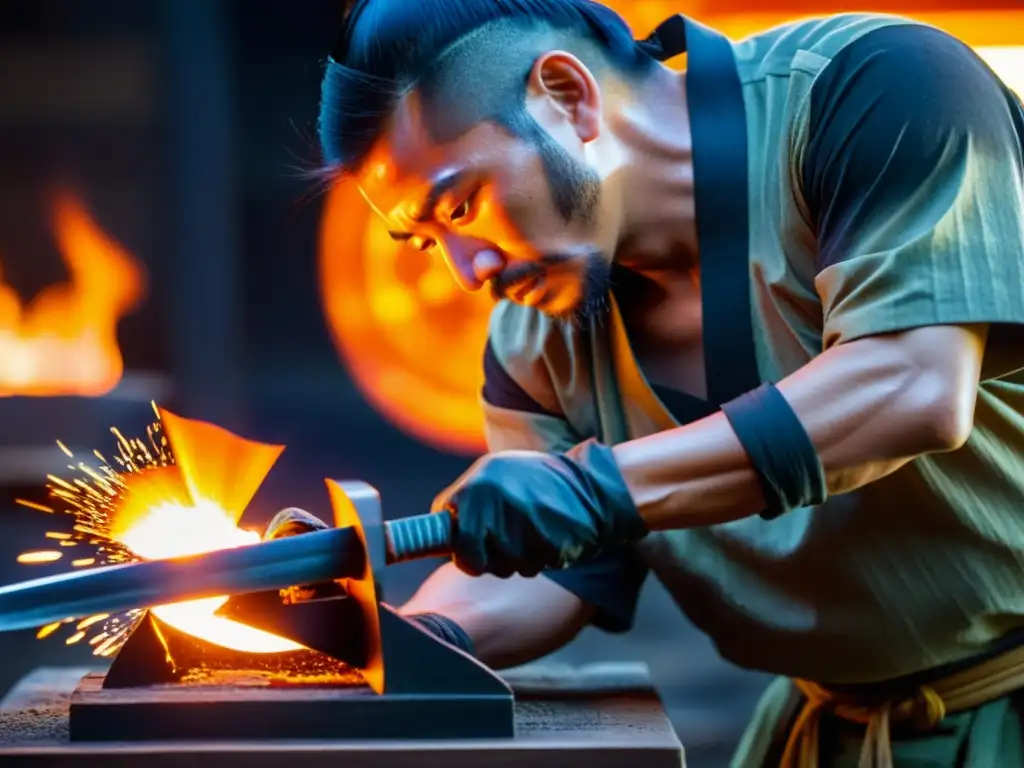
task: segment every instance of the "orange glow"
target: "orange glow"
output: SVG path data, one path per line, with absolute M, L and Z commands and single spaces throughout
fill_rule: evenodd
M 207 423 L 182 418 L 161 409 L 158 413 L 178 464 L 126 475 L 123 496 L 110 522 L 111 538 L 123 544 L 141 559 L 158 559 L 199 554 L 259 542 L 260 534 L 237 527 L 241 515 L 284 448 L 250 441 Z M 207 642 L 240 651 L 254 653 L 278 653 L 301 648 L 291 641 L 215 615 L 228 597 L 215 597 L 152 608 L 152 614 L 179 630 Z
M 978 54 L 1001 78 L 1018 95 L 1024 98 L 1024 45 L 1019 46 L 980 46 L 975 49 Z M 1024 16 L 1020 22 L 1024 26 Z
M 483 381 L 481 361 L 487 334 L 487 321 L 493 303 L 486 291 L 466 293 L 457 285 L 442 260 L 398 246 L 372 214 L 354 184 L 337 184 L 326 199 L 320 234 L 320 284 L 324 310 L 334 341 L 364 397 L 393 424 L 419 439 L 444 449 L 472 453 L 484 451 L 483 422 L 478 398 Z
M 122 377 L 123 361 L 116 337 L 117 322 L 138 304 L 145 292 L 145 278 L 142 268 L 131 255 L 102 231 L 77 198 L 68 194 L 59 194 L 54 199 L 52 209 L 53 232 L 69 274 L 69 283 L 48 286 L 27 307 L 4 280 L 0 264 L 0 396 L 100 396 L 114 388 Z
M 327 321 L 336 345 L 361 392 L 378 411 L 399 428 L 428 443 L 446 449 L 474 453 L 484 450 L 479 394 L 483 377 L 480 362 L 486 338 L 491 302 L 485 291 L 471 294 L 460 291 L 440 259 L 413 252 L 392 241 L 352 184 L 340 183 L 329 192 L 322 216 L 319 247 L 321 297 Z M 1024 94 L 1024 10 L 960 11 L 907 11 L 906 3 L 872 3 L 876 11 L 903 14 L 948 31 L 971 45 L 1010 86 Z M 602 0 L 628 20 L 638 38 L 646 35 L 673 13 L 687 13 L 736 40 L 799 18 L 836 12 L 835 8 L 800 0 L 798 10 L 716 13 L 721 3 L 671 0 Z M 773 3 L 748 0 L 747 7 L 764 10 Z M 739 0 L 728 5 L 732 12 L 744 4 Z M 950 6 L 936 0 L 932 7 Z M 686 65 L 683 56 L 675 65 Z
M 929 10 L 910 9 L 905 1 L 895 0 L 891 2 L 872 2 L 872 11 L 900 15 L 938 27 L 971 45 L 993 70 L 1017 93 L 1024 94 L 1024 10 L 1016 9 L 992 10 L 942 10 L 958 5 L 962 8 L 967 2 L 953 3 L 936 0 L 916 4 L 930 6 Z M 644 36 L 670 15 L 682 12 L 718 30 L 736 41 L 765 30 L 803 18 L 841 12 L 833 7 L 835 3 L 816 3 L 812 0 L 798 0 L 799 12 L 791 10 L 792 2 L 765 2 L 749 0 L 746 4 L 750 11 L 737 11 L 745 3 L 731 2 L 728 12 L 722 12 L 719 2 L 678 2 L 674 0 L 601 0 L 624 17 L 638 36 Z M 850 6 L 841 11 L 847 12 L 858 7 Z

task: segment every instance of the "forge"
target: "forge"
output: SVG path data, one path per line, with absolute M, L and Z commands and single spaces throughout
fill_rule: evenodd
M 84 465 L 82 482 L 50 477 L 50 503 L 24 502 L 43 513 L 70 515 L 71 532 L 47 532 L 48 548 L 23 553 L 18 560 L 28 565 L 59 561 L 63 544 L 95 548 L 95 557 L 73 562 L 73 571 L 0 589 L 0 626 L 7 630 L 42 625 L 40 639 L 68 634 L 65 644 L 88 642 L 110 665 L 102 672 L 79 668 L 42 668 L 26 676 L 0 704 L 0 765 L 137 767 L 143 760 L 185 768 L 217 762 L 234 766 L 437 766 L 474 768 L 482 764 L 544 768 L 586 759 L 594 768 L 631 767 L 641 758 L 654 768 L 680 767 L 683 752 L 643 665 L 573 669 L 542 666 L 499 673 L 400 614 L 382 599 L 381 576 L 386 565 L 450 552 L 451 524 L 433 515 L 385 520 L 378 491 L 362 481 L 326 481 L 333 517 L 325 529 L 290 535 L 273 528 L 266 537 L 239 527 L 243 512 L 285 447 L 250 441 L 216 426 L 155 408 L 159 420 L 147 431 L 148 443 L 118 434 L 118 454 L 97 469 Z
M 149 759 L 162 766 L 219 765 L 316 768 L 344 764 L 348 768 L 414 766 L 555 768 L 584 761 L 594 768 L 633 768 L 640 759 L 647 768 L 681 768 L 684 753 L 643 664 L 615 664 L 578 668 L 544 664 L 499 674 L 412 623 L 380 599 L 378 575 L 386 557 L 380 495 L 364 482 L 338 482 L 333 497 L 336 527 L 355 527 L 365 551 L 363 575 L 335 582 L 229 598 L 215 613 L 218 617 L 268 634 L 295 647 L 271 653 L 235 650 L 206 641 L 173 626 L 150 610 L 136 623 L 104 674 L 76 668 L 43 668 L 28 676 L 0 704 L 0 765 L 15 766 L 134 768 Z
M 71 698 L 69 716 L 70 741 L 132 741 L 254 738 L 254 723 L 259 723 L 257 739 L 387 738 L 440 739 L 512 738 L 515 732 L 512 690 L 501 678 L 471 657 L 420 629 L 379 599 L 379 573 L 386 560 L 379 493 L 363 482 L 338 482 L 333 497 L 336 528 L 355 528 L 366 552 L 362 576 L 293 590 L 258 593 L 231 598 L 216 611 L 216 616 L 261 631 L 299 647 L 267 654 L 234 650 L 181 631 L 159 617 L 159 611 L 148 611 L 114 657 L 108 672 L 84 676 Z

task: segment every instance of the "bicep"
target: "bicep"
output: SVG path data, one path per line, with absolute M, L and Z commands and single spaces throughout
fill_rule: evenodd
M 852 490 L 886 475 L 923 453 L 954 449 L 963 444 L 972 429 L 981 360 L 985 341 L 985 327 L 932 326 L 895 334 L 873 336 L 836 345 L 779 383 L 779 387 L 812 439 L 828 476 L 830 494 Z

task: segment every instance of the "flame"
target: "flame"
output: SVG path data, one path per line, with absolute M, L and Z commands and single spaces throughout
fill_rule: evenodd
M 55 197 L 52 207 L 52 224 L 55 238 L 70 277 L 70 283 L 48 286 L 28 306 L 24 305 L 14 290 L 4 282 L 0 264 L 0 396 L 101 396 L 117 386 L 123 372 L 123 361 L 116 337 L 117 322 L 138 304 L 146 290 L 143 270 L 127 251 L 103 232 L 76 197 L 62 192 Z
M 161 409 L 159 413 L 177 465 L 148 470 L 127 478 L 122 498 L 110 520 L 110 537 L 142 559 L 159 559 L 200 554 L 259 542 L 260 534 L 238 528 L 238 519 L 284 448 L 248 441 L 212 424 L 185 419 Z M 250 653 L 275 653 L 298 650 L 301 646 L 282 638 L 214 614 L 229 598 L 215 597 L 151 608 L 153 614 L 167 624 L 198 639 L 227 648 Z
M 192 554 L 253 543 L 259 535 L 238 528 L 239 518 L 284 448 L 248 441 L 212 425 L 178 417 L 153 405 L 158 420 L 146 429 L 146 439 L 125 437 L 117 428 L 110 429 L 117 439 L 117 450 L 111 462 L 96 450 L 92 453 L 101 463 L 96 468 L 78 460 L 68 467 L 79 475 L 68 479 L 48 475 L 50 506 L 19 498 L 19 505 L 44 513 L 71 517 L 71 531 L 47 531 L 44 537 L 63 547 L 87 546 L 93 549 L 92 555 L 71 560 L 72 567 L 81 568 Z M 251 653 L 271 653 L 299 649 L 294 643 L 214 615 L 227 598 L 209 598 L 180 604 L 160 606 L 153 611 L 169 624 L 211 643 Z M 36 636 L 41 640 L 69 627 L 74 631 L 65 641 L 69 646 L 87 639 L 96 656 L 107 657 L 117 652 L 148 610 L 139 608 L 117 616 L 98 614 L 79 620 L 69 618 L 41 627 Z M 53 563 L 62 557 L 62 551 L 49 549 L 23 552 L 17 561 L 29 565 Z M 76 456 L 59 440 L 58 447 L 71 460 Z
M 197 554 L 255 543 L 261 539 L 257 533 L 238 528 L 229 512 L 215 502 L 202 499 L 190 506 L 169 502 L 155 502 L 140 519 L 119 536 L 119 541 L 143 559 L 158 559 Z M 296 650 L 299 646 L 282 638 L 215 615 L 216 611 L 227 602 L 228 597 L 215 597 L 152 608 L 152 613 L 167 624 L 207 642 L 245 652 L 268 653 Z

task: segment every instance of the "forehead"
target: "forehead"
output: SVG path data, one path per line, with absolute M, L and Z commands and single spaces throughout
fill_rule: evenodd
M 420 96 L 415 90 L 401 100 L 386 125 L 357 178 L 360 188 L 380 211 L 387 212 L 403 202 L 422 195 L 435 179 L 454 171 L 486 172 L 507 149 L 513 138 L 496 123 L 482 121 L 451 141 L 437 142 L 428 128 Z

